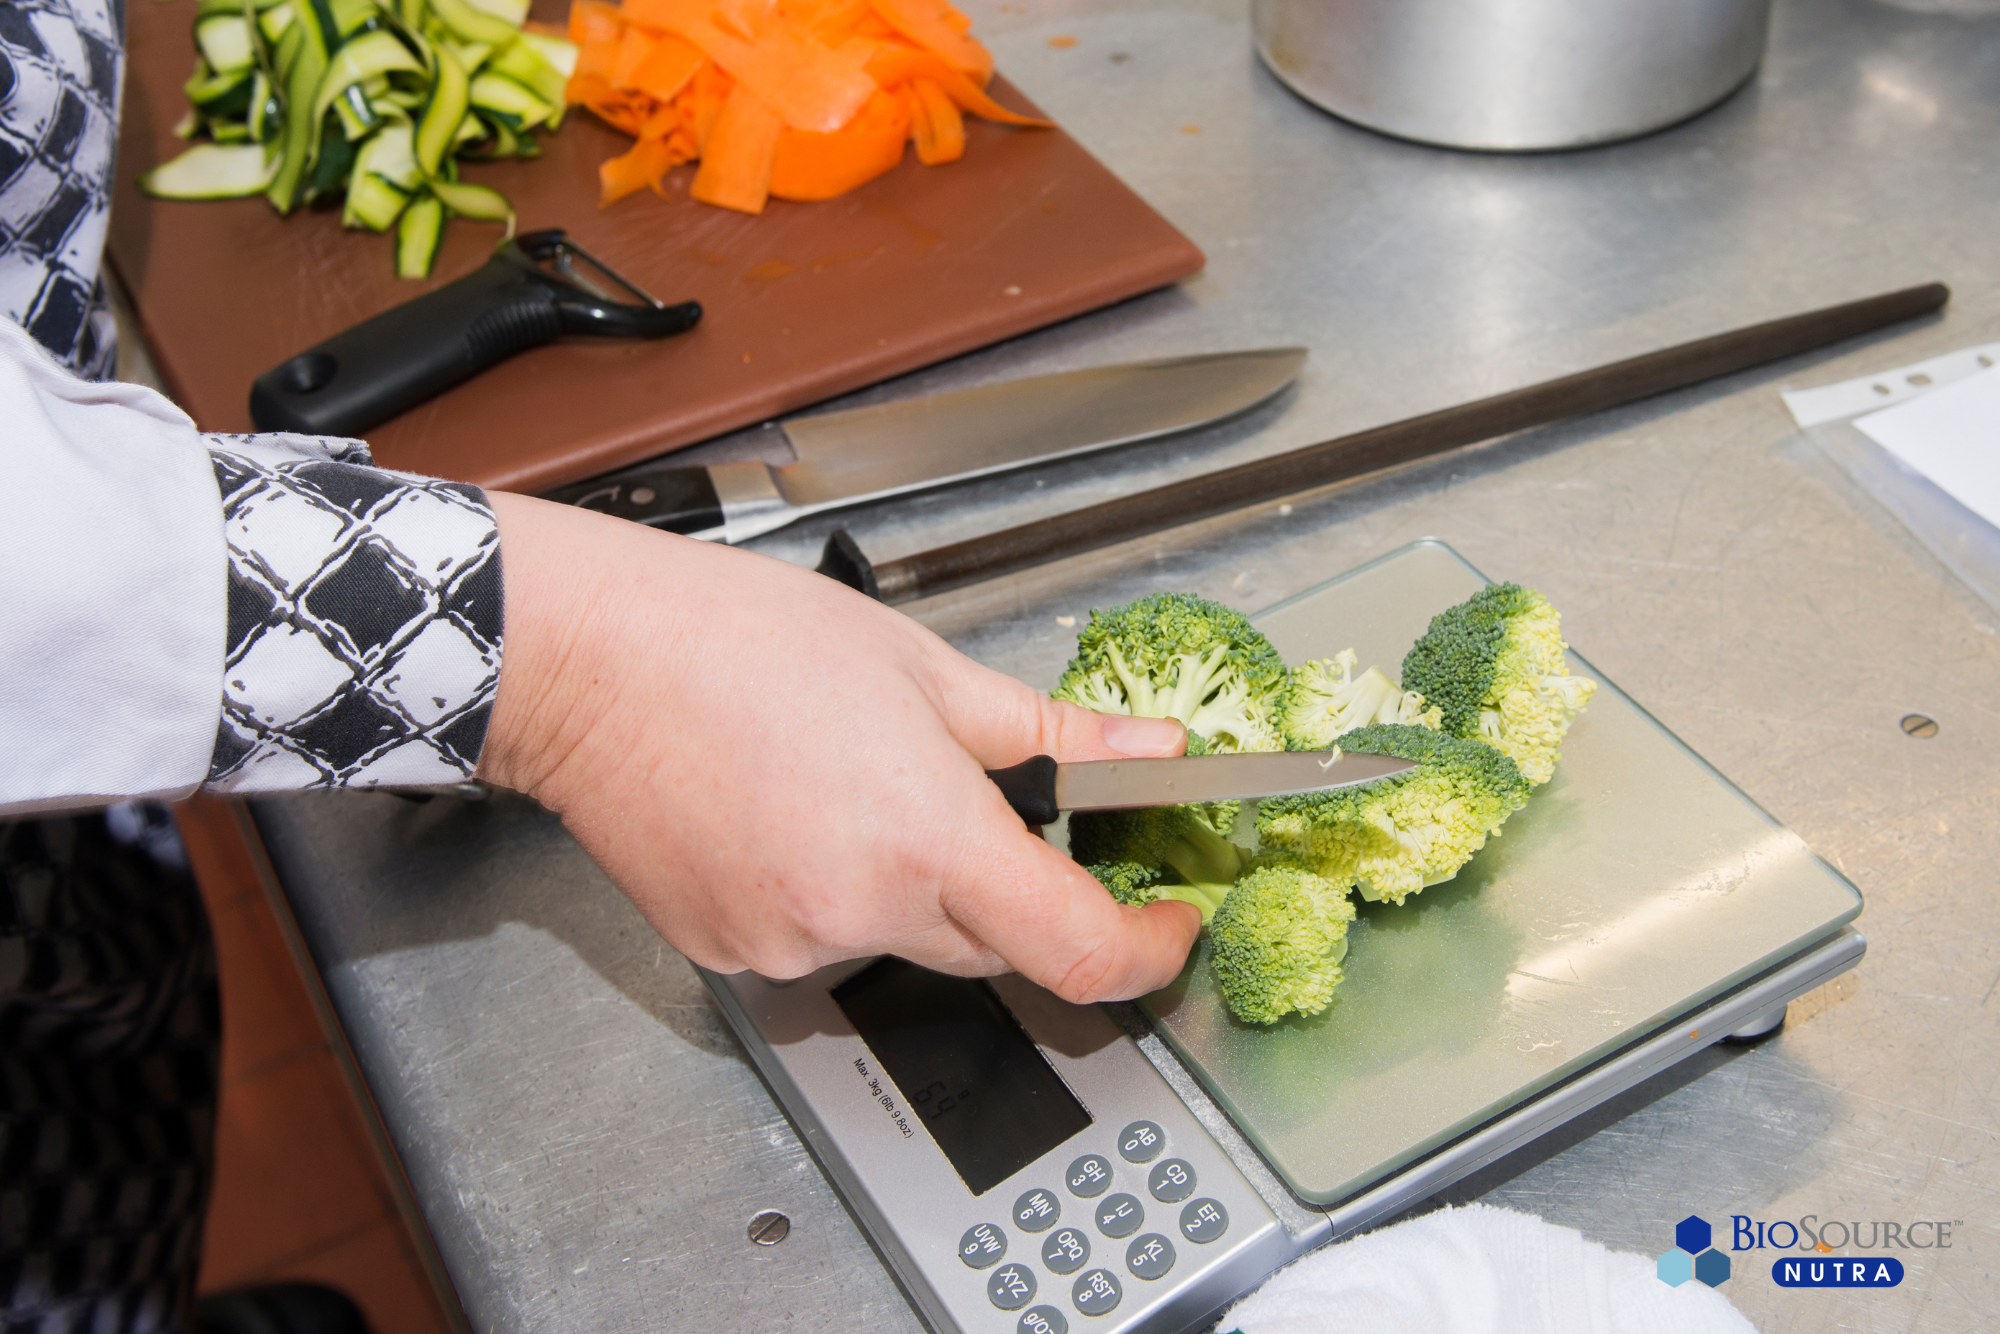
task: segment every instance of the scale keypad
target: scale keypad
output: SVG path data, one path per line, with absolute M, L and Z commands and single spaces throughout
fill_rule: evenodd
M 1228 1225 L 1227 1212 L 1218 1201 L 1211 1199 L 1197 1199 L 1186 1206 L 1180 1214 L 1180 1230 L 1189 1240 L 1204 1244 L 1211 1242 L 1222 1236 Z
M 1003 1310 L 1015 1310 L 1027 1304 L 1034 1296 L 1037 1289 L 1037 1280 L 1033 1271 L 1022 1263 L 1010 1263 L 997 1270 L 987 1282 L 987 1294 L 994 1305 Z
M 1045 1266 L 1054 1274 L 1065 1276 L 1075 1273 L 1088 1262 L 1091 1246 L 1088 1236 L 1076 1227 L 1065 1227 L 1050 1236 L 1042 1248 L 1042 1259 Z
M 1093 1198 L 1104 1193 L 1113 1179 L 1111 1165 L 1108 1160 L 1098 1154 L 1089 1154 L 1078 1158 L 1071 1163 L 1066 1173 L 1066 1183 L 1071 1194 L 1081 1198 Z
M 1148 1284 L 1164 1278 L 1176 1267 L 1178 1242 L 1165 1232 L 1140 1232 L 1146 1222 L 1146 1203 L 1138 1192 L 1143 1179 L 1145 1194 L 1162 1205 L 1182 1206 L 1171 1212 L 1185 1241 L 1207 1246 L 1229 1230 L 1228 1212 L 1215 1198 L 1191 1198 L 1199 1187 L 1195 1166 L 1183 1157 L 1160 1157 L 1168 1147 L 1166 1134 L 1157 1123 L 1145 1119 L 1125 1125 L 1114 1142 L 1117 1158 L 1090 1152 L 1071 1160 L 1061 1182 L 1070 1197 L 1093 1202 L 1089 1205 L 1096 1232 L 1121 1244 L 1124 1269 L 1133 1278 Z M 1062 1192 L 1034 1185 L 1014 1200 L 1012 1226 L 1039 1240 L 1040 1269 L 1051 1278 L 1070 1280 L 1067 1306 L 1046 1300 L 1031 1307 L 1044 1281 L 1026 1259 L 1000 1264 L 1010 1250 L 1007 1230 L 996 1223 L 978 1223 L 966 1231 L 959 1244 L 960 1259 L 974 1270 L 992 1270 L 985 1283 L 990 1302 L 1004 1312 L 1020 1311 L 1015 1334 L 1067 1334 L 1073 1315 L 1102 1316 L 1117 1308 L 1124 1297 L 1123 1278 L 1111 1267 L 1089 1268 L 1095 1248 L 1088 1224 L 1058 1225 L 1062 1215 Z
M 1116 1276 L 1105 1268 L 1091 1271 L 1076 1281 L 1072 1289 L 1072 1300 L 1079 1311 L 1086 1315 L 1094 1316 L 1106 1314 L 1117 1306 L 1122 1297 L 1122 1288 Z
M 1159 1154 L 1165 1143 L 1165 1134 L 1156 1123 L 1148 1120 L 1133 1121 L 1121 1131 L 1118 1138 L 1118 1146 L 1121 1156 L 1130 1163 L 1141 1164 L 1149 1162 Z
M 1068 1326 L 1067 1318 L 1058 1308 L 1048 1305 L 1039 1305 L 1023 1313 L 1016 1325 L 1017 1334 L 1067 1334 Z
M 1172 1269 L 1177 1255 L 1172 1244 L 1163 1234 L 1151 1233 L 1135 1239 L 1127 1249 L 1126 1264 L 1129 1271 L 1137 1277 L 1147 1281 L 1159 1279 Z
M 1060 1218 L 1061 1204 L 1055 1193 L 1041 1188 L 1035 1188 L 1023 1193 L 1015 1202 L 1014 1219 L 1017 1226 L 1028 1233 L 1039 1233 L 1051 1227 Z
M 1178 1203 L 1192 1194 L 1196 1186 L 1196 1179 L 1193 1167 L 1183 1159 L 1173 1158 L 1157 1164 L 1148 1175 L 1148 1190 L 1155 1199 L 1163 1203 Z
M 970 1268 L 984 1269 L 1000 1261 L 1005 1255 L 1007 1248 L 1007 1238 L 1003 1229 L 991 1223 L 980 1223 L 967 1230 L 960 1241 L 959 1256 Z

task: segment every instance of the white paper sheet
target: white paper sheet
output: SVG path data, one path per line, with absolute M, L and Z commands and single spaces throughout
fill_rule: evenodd
M 1992 525 L 2000 526 L 2000 368 L 1990 369 L 1933 390 L 1911 400 L 1855 419 L 1852 425 Z

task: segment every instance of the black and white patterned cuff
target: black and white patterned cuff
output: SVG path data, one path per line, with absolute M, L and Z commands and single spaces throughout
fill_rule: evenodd
M 334 786 L 419 786 L 455 782 L 472 774 L 483 745 L 501 662 L 503 621 L 501 566 L 495 518 L 479 488 L 374 468 L 361 442 L 280 435 L 207 437 L 222 497 L 229 570 L 223 715 L 206 787 L 239 793 Z

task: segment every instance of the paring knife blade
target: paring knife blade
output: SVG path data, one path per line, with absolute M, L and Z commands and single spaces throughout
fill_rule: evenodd
M 806 515 L 1194 429 L 1240 414 L 1271 398 L 1295 378 L 1307 355 L 1304 348 L 1286 347 L 1177 357 L 1040 376 L 788 420 L 781 424 L 798 460 L 782 467 L 755 462 L 655 468 L 547 491 L 546 497 L 697 537 L 735 543 L 771 531 Z
M 1172 804 L 1258 798 L 1330 790 L 1373 782 L 1415 768 L 1414 762 L 1390 756 L 1321 751 L 1213 755 L 1194 757 L 1128 759 L 1059 764 L 1049 756 L 1037 756 L 1011 768 L 987 772 L 1017 813 L 1029 824 L 1052 824 L 1060 811 L 1126 809 Z

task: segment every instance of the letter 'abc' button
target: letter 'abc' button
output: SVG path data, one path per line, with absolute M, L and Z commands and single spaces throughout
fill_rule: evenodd
M 1035 1295 L 1037 1282 L 1033 1271 L 1023 1264 L 1009 1263 L 997 1270 L 989 1279 L 987 1286 L 989 1297 L 994 1305 L 1003 1310 L 1016 1310 L 1026 1305 Z
M 967 1230 L 962 1237 L 959 1249 L 960 1257 L 967 1266 L 976 1269 L 984 1269 L 1000 1261 L 1007 1251 L 1006 1234 L 998 1226 L 988 1223 L 981 1223 Z
M 1047 1229 L 1058 1220 L 1061 1210 L 1060 1201 L 1053 1192 L 1039 1187 L 1023 1193 L 1015 1202 L 1013 1215 L 1016 1225 L 1026 1232 L 1038 1233 Z
M 1086 1315 L 1095 1316 L 1106 1314 L 1117 1306 L 1122 1297 L 1122 1288 L 1116 1277 L 1107 1269 L 1096 1269 L 1085 1274 L 1073 1284 L 1072 1298 L 1077 1309 Z
M 1199 1244 L 1208 1243 L 1222 1236 L 1228 1225 L 1226 1210 L 1217 1200 L 1205 1198 L 1192 1201 L 1182 1211 L 1179 1222 L 1183 1234 L 1190 1240 Z

